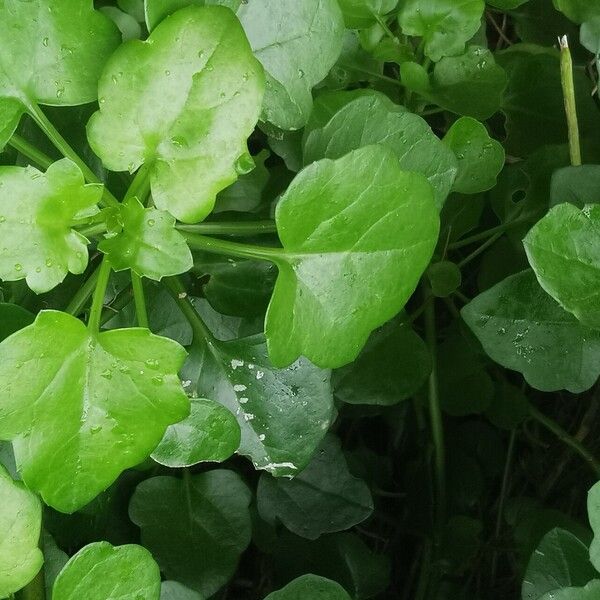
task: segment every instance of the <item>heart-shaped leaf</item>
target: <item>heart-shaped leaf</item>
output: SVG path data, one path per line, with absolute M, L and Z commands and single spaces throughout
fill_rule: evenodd
M 72 512 L 82 507 L 112 483 L 122 471 L 143 461 L 158 444 L 168 426 L 185 418 L 189 410 L 189 403 L 176 374 L 185 358 L 185 350 L 175 342 L 153 335 L 147 329 L 121 329 L 92 335 L 80 321 L 69 315 L 55 311 L 42 311 L 33 324 L 14 334 L 0 345 L 0 376 L 4 392 L 0 401 L 0 439 L 12 439 L 18 468 L 27 486 L 40 493 L 48 505 L 64 512 Z M 22 383 L 28 372 L 35 372 L 35 376 Z
M 433 253 L 439 230 L 439 218 L 431 187 L 421 174 L 402 171 L 394 152 L 382 146 L 366 146 L 334 161 L 326 159 L 310 165 L 298 174 L 276 207 L 277 230 L 285 249 L 276 258 L 279 274 L 266 319 L 266 332 L 270 358 L 276 366 L 286 366 L 302 355 L 321 367 L 339 367 L 353 360 L 364 345 L 371 331 L 397 314 L 412 294 Z
M 150 173 L 152 193 L 156 206 L 187 222 L 198 222 L 211 212 L 218 192 L 234 182 L 245 161 L 240 159 L 247 154 L 246 142 L 256 123 L 260 112 L 264 83 L 262 68 L 253 55 L 243 31 L 234 14 L 228 8 L 217 6 L 199 7 L 191 6 L 179 11 L 161 23 L 145 42 L 131 41 L 117 50 L 107 64 L 99 83 L 100 110 L 93 115 L 88 124 L 89 143 L 107 168 L 114 171 L 135 171 L 145 163 Z
M 337 583 L 328 579 L 316 575 L 308 574 L 300 577 L 291 582 L 281 589 L 268 595 L 264 600 L 306 600 L 309 598 L 312 600 L 352 600 L 344 588 Z
M 87 216 L 98 210 L 96 205 L 102 194 L 102 186 L 93 184 L 85 185 L 83 175 L 77 166 L 68 159 L 62 159 L 49 167 L 45 174 L 32 167 L 0 166 L 0 279 L 11 281 L 26 279 L 28 286 L 37 293 L 46 292 L 62 282 L 68 272 L 76 274 L 84 272 L 88 262 L 87 239 L 71 228 L 76 217 Z

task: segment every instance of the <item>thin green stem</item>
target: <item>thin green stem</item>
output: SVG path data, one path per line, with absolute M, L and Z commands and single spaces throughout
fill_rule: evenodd
M 137 172 L 128 189 L 123 199 L 123 201 L 133 197 L 137 197 L 139 201 L 144 205 L 146 198 L 150 191 L 149 164 L 144 164 Z
M 85 282 L 78 290 L 65 309 L 66 312 L 74 316 L 79 316 L 92 295 L 97 283 L 100 272 L 100 266 L 98 266 Z
M 499 225 L 479 233 L 449 244 L 447 249 L 452 250 L 459 249 L 463 247 L 486 239 L 498 233 L 503 233 L 515 226 L 525 223 L 528 219 L 517 219 Z
M 578 454 L 589 466 L 593 471 L 596 477 L 600 479 L 600 463 L 582 443 L 566 431 L 557 423 L 549 417 L 545 415 L 532 405 L 530 405 L 529 410 L 531 417 L 551 432 Z
M 276 263 L 282 262 L 284 254 L 284 250 L 279 248 L 273 248 L 244 244 L 205 236 L 186 232 L 182 232 L 187 241 L 190 248 L 215 254 L 270 261 Z
M 107 226 L 105 222 L 104 222 L 77 229 L 78 233 L 79 233 L 85 237 L 91 237 L 103 233 L 107 231 Z
M 568 37 L 565 35 L 559 38 L 561 54 L 560 66 L 561 64 L 561 78 L 568 129 L 568 135 L 571 163 L 574 166 L 580 166 L 582 163 L 576 102 L 573 74 L 573 64 L 568 41 Z
M 475 250 L 471 253 L 457 265 L 461 269 L 469 263 L 476 258 L 495 243 L 504 233 L 503 231 L 499 231 L 482 244 Z
M 133 291 L 136 313 L 137 322 L 139 327 L 149 328 L 149 323 L 147 313 L 145 297 L 142 279 L 138 274 L 131 270 L 131 279 Z
M 111 272 L 111 267 L 108 258 L 104 255 L 99 270 L 98 277 L 93 295 L 92 304 L 88 321 L 88 329 L 93 333 L 97 333 L 100 328 L 100 324 L 105 294 Z
M 184 232 L 208 235 L 254 236 L 255 235 L 277 233 L 277 227 L 275 221 L 250 221 L 246 222 L 205 222 L 193 225 L 185 225 L 181 224 L 177 225 L 177 229 Z
M 397 36 L 392 32 L 387 23 L 385 19 L 379 14 L 373 11 L 371 13 L 385 33 L 394 43 L 399 44 L 399 40 Z
M 28 112 L 48 138 L 59 151 L 78 166 L 89 183 L 103 183 L 97 176 L 79 156 L 50 121 L 41 109 L 37 104 L 32 103 L 28 108 Z M 104 187 L 103 199 L 106 205 L 114 206 L 118 206 L 119 204 L 116 198 Z
M 14 134 L 9 141 L 9 145 L 28 158 L 28 159 L 44 169 L 48 168 L 53 164 L 54 160 L 41 151 L 32 144 L 17 134 Z
M 339 65 L 341 68 L 347 70 L 365 74 L 380 80 L 390 83 L 399 87 L 404 87 L 402 83 L 398 80 L 376 72 L 366 69 L 358 67 L 346 63 L 340 62 Z

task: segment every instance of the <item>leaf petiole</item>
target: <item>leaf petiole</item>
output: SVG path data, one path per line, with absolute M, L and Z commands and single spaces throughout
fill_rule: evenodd
M 97 267 L 73 297 L 65 309 L 65 312 L 77 317 L 82 312 L 85 305 L 91 296 L 96 286 L 100 272 L 100 267 Z
M 31 161 L 35 163 L 44 169 L 48 168 L 53 164 L 54 160 L 41 151 L 32 144 L 17 134 L 14 134 L 9 141 L 9 145 L 29 159 Z
M 88 328 L 91 332 L 96 333 L 99 331 L 105 293 L 110 278 L 111 270 L 110 262 L 106 256 L 104 256 L 101 263 L 95 288 L 92 301 L 92 305 L 89 316 L 88 323 Z
M 192 225 L 178 224 L 175 228 L 183 232 L 211 235 L 251 236 L 255 235 L 277 233 L 277 227 L 275 221 L 266 220 L 264 221 L 230 222 L 205 222 Z
M 131 272 L 131 278 L 138 326 L 149 329 L 149 325 L 142 279 L 139 275 L 132 270 Z
M 582 164 L 576 101 L 573 76 L 573 68 L 572 59 L 569 47 L 568 37 L 565 35 L 559 38 L 560 51 L 561 80 L 564 98 L 564 102 L 568 128 L 568 136 L 571 162 L 572 166 L 579 166 Z

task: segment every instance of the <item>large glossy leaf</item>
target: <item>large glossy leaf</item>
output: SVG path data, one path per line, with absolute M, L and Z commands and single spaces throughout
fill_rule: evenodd
M 309 598 L 312 600 L 352 600 L 347 592 L 336 582 L 315 575 L 310 574 L 298 578 L 291 582 L 281 589 L 268 595 L 264 600 L 306 600 Z
M 250 542 L 251 528 L 248 506 L 251 499 L 250 491 L 235 472 L 224 470 L 214 470 L 180 480 L 172 477 L 154 477 L 139 484 L 131 500 L 129 512 L 131 518 L 141 529 L 142 543 L 152 552 L 166 576 L 174 579 L 207 596 L 211 596 L 226 583 L 235 571 L 239 558 Z
M 568 18 L 577 23 L 582 23 L 595 17 L 600 16 L 600 6 L 595 2 L 588 0 L 553 0 L 553 3 L 556 8 L 565 14 Z
M 366 146 L 334 161 L 326 159 L 312 164 L 298 174 L 277 206 L 276 215 L 278 230 L 284 249 L 278 256 L 279 275 L 266 317 L 266 332 L 270 358 L 276 366 L 288 365 L 302 354 L 321 367 L 339 367 L 353 360 L 364 345 L 371 331 L 399 312 L 413 292 L 432 255 L 439 229 L 439 219 L 431 187 L 421 174 L 401 171 L 394 152 L 382 146 Z
M 114 171 L 134 171 L 144 164 L 149 169 L 153 199 L 157 207 L 168 211 L 183 222 L 194 222 L 202 219 L 212 210 L 217 193 L 235 181 L 241 163 L 239 159 L 247 153 L 246 139 L 253 130 L 259 115 L 264 84 L 262 68 L 253 56 L 245 35 L 234 14 L 227 8 L 218 6 L 200 7 L 191 6 L 179 11 L 156 27 L 146 42 L 132 41 L 118 49 L 107 64 L 99 83 L 100 110 L 93 115 L 88 125 L 88 138 L 92 147 L 107 168 Z
M 302 128 L 307 121 L 312 107 L 312 88 L 325 77 L 340 55 L 344 28 L 343 18 L 336 0 L 279 0 L 274 3 L 270 0 L 254 0 L 243 4 L 237 12 L 255 54 L 265 69 L 267 76 L 267 86 L 263 109 L 263 119 L 282 129 L 290 130 Z
M 568 202 L 582 209 L 586 204 L 600 203 L 600 196 L 597 191 L 600 187 L 600 165 L 582 165 L 580 166 L 570 166 L 555 170 L 552 175 L 550 190 L 550 206 L 552 207 L 563 203 Z
M 183 377 L 191 382 L 191 388 L 199 395 L 219 402 L 236 415 L 241 431 L 241 441 L 238 452 L 249 457 L 257 469 L 264 469 L 277 476 L 295 474 L 304 467 L 323 438 L 332 420 L 333 404 L 329 372 L 315 367 L 302 357 L 285 369 L 275 369 L 268 358 L 264 337 L 259 335 L 225 342 L 214 340 L 206 341 L 198 337 L 190 350 L 190 358 L 183 371 Z
M 97 97 L 97 82 L 105 62 L 121 40 L 118 30 L 110 20 L 99 12 L 95 11 L 91 0 L 4 0 L 0 5 L 0 37 L 3 41 L 0 51 L 0 151 L 17 127 L 22 112 L 32 110 L 37 103 L 58 106 L 70 106 L 94 101 Z
M 175 219 L 167 212 L 151 208 L 144 208 L 136 198 L 131 198 L 122 204 L 120 210 L 120 219 L 122 226 L 122 231 L 102 241 L 97 247 L 108 256 L 112 267 L 116 271 L 131 269 L 139 275 L 159 281 L 164 276 L 176 275 L 188 271 L 193 265 L 192 255 L 183 236 L 175 228 Z
M 584 586 L 598 574 L 589 561 L 587 546 L 571 533 L 563 529 L 556 528 L 545 535 L 532 555 L 527 568 L 522 586 L 522 600 L 538 600 L 546 593 L 569 587 Z
M 71 228 L 75 217 L 93 214 L 102 194 L 102 185 L 85 185 L 82 173 L 76 165 L 66 158 L 51 165 L 45 174 L 32 167 L 0 167 L 0 279 L 11 281 L 26 279 L 28 286 L 37 293 L 48 291 L 63 281 L 68 272 L 81 273 L 85 270 L 88 260 L 87 239 Z
M 565 389 L 575 393 L 584 391 L 594 384 L 600 373 L 600 332 L 588 328 L 580 324 L 573 315 L 563 310 L 539 285 L 532 271 L 525 271 L 508 278 L 475 298 L 462 311 L 463 318 L 478 338 L 489 356 L 504 367 L 521 372 L 530 385 L 542 391 Z
M 143 0 L 145 16 L 145 20 L 149 31 L 152 31 L 164 18 L 180 9 L 190 5 L 202 6 L 207 5 L 219 5 L 226 6 L 236 12 L 243 0 Z
M 7 471 L 0 464 L 0 597 L 4 598 L 23 588 L 33 579 L 40 569 L 44 560 L 41 552 L 38 547 L 41 527 L 42 511 L 41 504 L 36 495 L 26 489 L 22 483 L 13 481 Z
M 348 470 L 347 464 L 338 439 L 331 435 L 327 435 L 321 448 L 307 467 L 293 479 L 274 478 L 266 474 L 261 475 L 257 492 L 258 509 L 262 517 L 269 522 L 281 521 L 291 532 L 308 539 L 316 539 L 322 534 L 345 530 L 361 522 L 370 516 L 373 510 L 373 501 L 368 487 L 363 481 L 352 476 Z
M 600 570 L 600 483 L 596 483 L 588 492 L 587 503 L 587 507 L 588 517 L 594 536 L 589 549 L 589 554 L 591 562 L 597 570 Z
M 122 329 L 92 335 L 80 321 L 69 315 L 55 311 L 42 311 L 32 325 L 14 334 L 0 345 L 0 375 L 4 392 L 0 401 L 0 439 L 12 439 L 18 468 L 26 484 L 41 494 L 46 503 L 63 512 L 71 512 L 81 508 L 112 483 L 123 470 L 144 460 L 157 445 L 168 425 L 184 418 L 189 410 L 189 403 L 176 374 L 184 360 L 185 352 L 176 342 L 153 335 L 147 329 Z M 36 375 L 23 386 L 23 378 L 32 371 Z
M 434 61 L 439 61 L 442 57 L 460 54 L 464 51 L 465 43 L 472 38 L 480 26 L 480 22 L 485 6 L 483 0 L 407 0 L 401 2 L 398 18 L 403 34 L 422 37 L 424 44 L 424 50 L 426 55 Z
M 555 207 L 530 230 L 523 243 L 529 260 L 543 289 L 559 302 L 563 308 L 574 314 L 582 324 L 599 329 L 600 325 L 600 204 L 587 205 L 581 210 L 571 204 L 565 203 Z
M 371 94 L 360 96 L 344 105 L 319 127 L 315 118 L 309 131 L 305 136 L 303 152 L 305 165 L 323 158 L 337 159 L 353 150 L 373 144 L 381 144 L 390 148 L 397 155 L 401 169 L 423 173 L 434 189 L 436 204 L 441 208 L 452 187 L 457 171 L 457 161 L 453 152 L 437 138 L 425 120 L 391 101 L 384 94 Z M 349 97 L 351 93 L 335 95 L 340 102 Z M 325 112 L 325 107 L 321 105 L 321 111 Z
M 96 542 L 86 546 L 70 559 L 58 576 L 54 585 L 52 596 L 53 600 L 105 600 L 112 598 L 123 600 L 160 600 L 160 571 L 152 556 L 145 548 L 133 544 L 114 547 L 109 542 Z
M 347 27 L 353 29 L 366 28 L 377 23 L 378 19 L 390 12 L 397 6 L 399 0 L 338 0 Z

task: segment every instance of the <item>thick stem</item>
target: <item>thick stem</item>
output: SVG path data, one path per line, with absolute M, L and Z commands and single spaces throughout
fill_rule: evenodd
M 44 169 L 50 168 L 54 161 L 49 156 L 39 150 L 32 144 L 17 134 L 14 134 L 9 141 L 9 145 L 25 156 L 31 161 Z
M 277 229 L 275 221 L 250 221 L 246 222 L 205 222 L 193 225 L 185 225 L 181 224 L 177 225 L 177 229 L 183 232 L 210 235 L 252 236 L 256 235 L 276 233 Z
M 100 272 L 100 266 L 94 270 L 94 271 L 81 287 L 79 289 L 68 305 L 65 309 L 65 312 L 77 317 L 83 310 L 85 306 L 92 294 L 96 286 Z
M 125 195 L 123 201 L 136 196 L 142 204 L 145 202 L 150 190 L 149 166 L 145 164 L 138 170 Z
M 571 163 L 574 167 L 582 164 L 578 122 L 573 74 L 573 64 L 568 42 L 568 37 L 565 35 L 559 38 L 561 54 L 561 78 L 568 129 L 568 134 Z
M 99 332 L 103 305 L 105 293 L 111 273 L 111 267 L 108 259 L 105 255 L 100 266 L 98 277 L 93 296 L 92 305 L 88 321 L 88 329 L 94 334 Z
M 282 249 L 243 244 L 219 239 L 191 233 L 183 232 L 190 248 L 220 255 L 225 255 L 243 258 L 264 260 L 277 263 L 282 261 L 284 254 L 284 250 Z
M 131 272 L 131 278 L 138 326 L 140 327 L 149 328 L 149 323 L 147 313 L 146 304 L 143 286 L 142 278 L 132 270 Z

